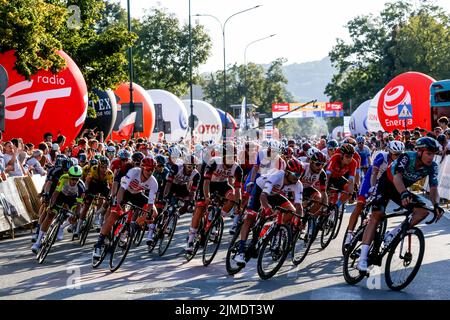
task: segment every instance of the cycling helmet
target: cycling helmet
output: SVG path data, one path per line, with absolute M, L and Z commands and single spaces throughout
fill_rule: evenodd
M 264 139 L 262 142 L 262 147 L 264 148 L 268 148 L 270 144 L 268 140 Z
M 280 153 L 281 151 L 281 144 L 280 142 L 276 140 L 272 140 L 271 142 L 270 140 L 269 146 L 272 151 L 276 153 Z
M 80 166 L 76 165 L 72 166 L 71 166 L 68 172 L 69 177 L 74 178 L 80 178 L 82 175 L 82 168 Z
M 328 141 L 327 146 L 328 149 L 336 149 L 338 146 L 338 142 L 336 140 L 332 139 L 333 140 Z
M 423 150 L 425 149 L 432 152 L 436 152 L 439 151 L 440 147 L 438 142 L 434 139 L 430 137 L 422 137 L 417 140 L 416 143 L 415 147 L 419 150 Z
M 185 155 L 183 159 L 183 164 L 186 165 L 194 165 L 198 163 L 198 158 L 194 155 Z
M 155 157 L 155 161 L 156 161 L 158 165 L 166 165 L 167 161 L 166 157 L 162 155 L 158 155 Z
M 155 159 L 149 157 L 145 157 L 141 162 L 141 167 L 150 168 L 148 169 L 154 170 L 156 166 L 157 163 L 156 163 Z
M 99 159 L 103 156 L 99 153 L 97 153 L 94 155 L 94 159 L 101 160 Z
M 319 162 L 325 164 L 327 160 L 325 155 L 321 152 L 320 151 L 315 153 L 310 157 L 310 160 L 313 162 Z
M 56 156 L 55 162 L 55 166 L 57 167 L 61 167 L 62 165 L 63 160 L 68 158 L 65 155 L 61 154 L 60 154 Z
M 121 159 L 129 159 L 131 158 L 131 154 L 128 150 L 124 149 L 123 149 L 118 152 L 118 157 Z
M 310 158 L 316 153 L 321 151 L 320 150 L 314 147 L 311 147 L 311 149 L 310 147 L 306 153 L 306 155 L 309 159 Z
M 394 140 L 395 141 L 390 141 L 387 146 L 387 150 L 392 153 L 398 153 L 403 152 L 405 151 L 405 147 L 404 143 L 400 141 L 396 141 Z
M 299 176 L 302 172 L 302 166 L 300 161 L 296 159 L 292 159 L 288 161 L 287 164 L 286 170 L 291 172 L 297 176 Z
M 306 152 L 312 147 L 310 143 L 306 142 L 302 144 L 302 149 L 305 153 Z
M 140 163 L 145 157 L 145 155 L 141 152 L 137 152 L 133 153 L 133 154 L 131 158 L 133 162 L 138 162 Z
M 175 158 L 180 158 L 182 156 L 182 152 L 179 148 L 175 147 L 170 147 L 168 151 L 169 152 L 169 156 Z
M 345 139 L 344 138 L 343 144 L 349 144 L 353 146 L 356 146 L 357 144 L 356 140 L 350 137 L 349 137 Z
M 341 145 L 340 150 L 343 155 L 347 154 L 352 155 L 355 153 L 355 149 L 353 145 L 349 143 L 344 143 L 346 144 Z
M 62 162 L 61 166 L 65 171 L 70 170 L 68 169 L 74 165 L 71 159 L 63 159 Z
M 105 165 L 109 167 L 110 163 L 110 160 L 105 156 L 101 156 L 99 160 L 98 160 L 100 165 Z
M 283 155 L 288 156 L 288 157 L 292 156 L 294 152 L 293 148 L 289 147 L 285 147 L 283 150 Z
M 69 159 L 73 162 L 71 163 L 75 166 L 78 165 L 78 159 L 74 157 L 72 157 Z
M 87 157 L 85 153 L 82 153 L 78 155 L 78 159 L 80 163 L 81 162 L 85 163 L 87 161 Z
M 112 146 L 109 146 L 106 150 L 107 153 L 114 153 L 115 155 L 116 149 L 116 148 Z
M 288 145 L 293 144 L 295 145 L 296 144 L 295 140 L 291 139 L 290 138 L 287 142 Z
M 98 165 L 98 160 L 96 159 L 91 159 L 89 162 L 89 164 L 91 167 L 97 165 Z
M 446 136 L 444 135 L 446 134 L 441 134 L 437 137 L 437 141 L 441 144 L 445 143 L 447 140 Z
M 359 143 L 365 143 L 365 137 L 361 136 L 359 136 L 356 138 L 356 142 Z

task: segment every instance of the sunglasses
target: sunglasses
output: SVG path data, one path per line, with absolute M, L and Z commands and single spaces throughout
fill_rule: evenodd
M 143 170 L 148 171 L 153 171 L 153 168 L 149 167 L 141 167 Z
M 315 161 L 311 162 L 313 163 L 317 166 L 322 166 L 326 163 Z
M 353 158 L 353 154 L 349 155 L 351 154 L 344 154 L 344 157 L 347 158 Z

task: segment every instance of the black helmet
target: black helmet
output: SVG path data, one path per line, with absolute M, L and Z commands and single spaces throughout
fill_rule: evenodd
M 439 151 L 440 147 L 438 142 L 434 139 L 430 137 L 422 137 L 417 140 L 415 145 L 418 150 L 425 149 L 432 152 L 436 152 Z
M 56 156 L 55 163 L 55 167 L 61 167 L 62 165 L 63 160 L 68 158 L 63 154 L 59 154 Z
M 64 169 L 62 170 L 68 171 L 74 164 L 72 160 L 70 159 L 63 159 L 61 166 Z
M 447 140 L 446 136 L 444 135 L 446 134 L 441 134 L 437 137 L 437 141 L 442 144 L 446 142 Z
M 97 165 L 98 165 L 98 160 L 96 159 L 91 159 L 89 162 L 89 164 L 91 167 Z
M 161 155 L 157 155 L 155 158 L 155 159 L 157 163 L 157 164 L 162 165 L 166 165 L 167 161 L 167 158 L 165 156 Z
M 87 161 L 87 157 L 85 153 L 80 153 L 78 156 L 78 160 L 81 162 L 85 162 Z
M 99 164 L 108 166 L 109 168 L 110 163 L 109 159 L 105 156 L 101 156 L 99 160 Z
M 349 143 L 344 143 L 346 144 L 341 145 L 340 150 L 342 154 L 346 154 L 353 155 L 355 153 L 355 149 L 353 145 Z
M 134 154 L 133 152 L 132 158 L 131 156 L 133 162 L 137 162 L 140 163 L 145 157 L 145 155 L 141 152 L 135 152 Z

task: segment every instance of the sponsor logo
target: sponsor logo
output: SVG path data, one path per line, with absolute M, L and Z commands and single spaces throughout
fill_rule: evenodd
M 393 117 L 398 116 L 398 105 L 405 104 L 411 104 L 411 96 L 409 92 L 401 85 L 399 85 L 394 87 L 387 90 L 383 98 L 383 111 L 385 115 L 389 117 Z
M 202 124 L 197 127 L 197 129 L 198 133 L 203 134 L 216 134 L 220 132 L 219 127 L 219 125 L 212 125 L 206 124 Z
M 188 127 L 187 119 L 181 111 L 179 114 L 179 121 L 180 127 L 184 130 L 186 130 Z
M 272 111 L 275 112 L 288 112 L 290 108 L 289 109 L 289 104 L 273 104 L 272 107 Z

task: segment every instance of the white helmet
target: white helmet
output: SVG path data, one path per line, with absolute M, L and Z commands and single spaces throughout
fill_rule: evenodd
M 309 159 L 310 158 L 317 152 L 320 152 L 320 150 L 314 147 L 312 147 L 308 149 L 306 153 L 306 155 Z
M 176 159 L 182 157 L 182 153 L 183 154 L 181 150 L 177 147 L 170 147 L 168 151 L 169 151 L 169 156 L 172 158 Z
M 272 140 L 271 142 L 270 140 L 270 147 L 273 152 L 280 153 L 281 151 L 281 144 L 280 142 L 276 140 Z
M 264 148 L 268 148 L 269 146 L 270 145 L 268 140 L 264 139 L 262 142 L 261 146 Z
M 392 153 L 396 153 L 403 152 L 405 151 L 405 147 L 404 143 L 400 141 L 397 141 L 393 140 L 395 141 L 390 141 L 387 146 L 387 150 Z

